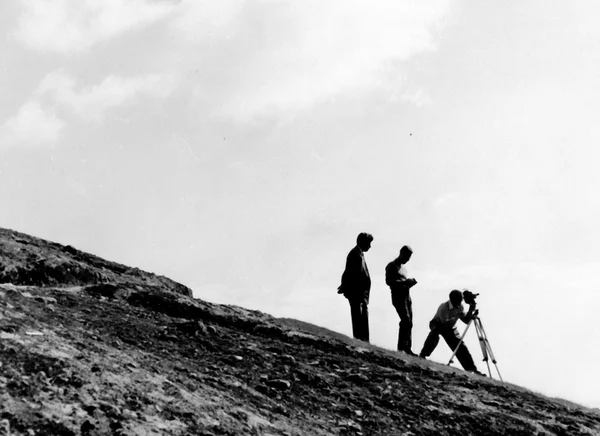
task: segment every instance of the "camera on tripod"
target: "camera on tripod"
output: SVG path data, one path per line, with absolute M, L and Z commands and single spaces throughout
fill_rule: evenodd
M 476 303 L 476 299 L 479 294 L 480 293 L 474 294 L 476 293 L 473 293 L 467 289 L 463 290 L 463 298 L 465 302 L 469 305 L 475 305 Z
M 471 292 L 467 289 L 463 289 L 462 292 L 464 302 L 470 305 L 468 316 L 469 320 L 466 328 L 459 340 L 448 363 L 450 365 L 453 361 L 453 359 L 459 350 L 470 326 L 474 325 L 476 330 L 483 356 L 483 359 L 486 363 L 489 375 L 492 376 L 489 361 L 490 358 L 495 367 L 501 382 L 503 380 L 497 365 L 497 362 L 493 353 L 481 320 L 478 315 L 478 309 L 476 309 L 476 299 L 479 294 Z

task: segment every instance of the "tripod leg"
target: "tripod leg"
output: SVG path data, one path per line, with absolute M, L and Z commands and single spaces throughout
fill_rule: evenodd
M 486 364 L 489 376 L 492 377 L 491 369 L 490 368 L 488 355 L 486 341 L 481 325 L 481 322 L 479 318 L 475 318 L 475 326 L 479 342 L 483 357 L 483 360 Z
M 455 356 L 465 337 L 468 330 L 472 323 L 473 323 L 474 319 L 471 319 L 468 324 L 460 338 L 458 343 L 454 350 L 448 363 L 448 365 L 451 365 Z
M 497 362 L 494 355 L 486 333 L 480 320 L 479 321 L 479 328 L 482 334 L 482 336 L 485 342 L 486 349 L 489 354 L 498 374 L 500 380 L 503 381 L 501 374 L 497 365 Z M 488 365 L 488 371 L 489 369 L 489 363 Z M 490 375 L 491 377 L 491 372 Z

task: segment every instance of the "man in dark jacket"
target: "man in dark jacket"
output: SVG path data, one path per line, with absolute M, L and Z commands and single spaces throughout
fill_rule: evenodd
M 459 333 L 455 325 L 459 319 L 467 324 L 476 314 L 476 305 L 474 301 L 470 305 L 468 313 L 465 314 L 462 304 L 463 298 L 462 292 L 458 290 L 454 290 L 450 292 L 448 301 L 441 304 L 432 320 L 430 322 L 430 332 L 420 353 L 420 357 L 427 358 L 434 350 L 439 342 L 439 336 L 442 336 L 452 351 L 456 350 L 456 356 L 459 361 L 465 370 L 482 375 L 477 369 L 471 355 L 464 342 L 460 342 L 460 338 Z
M 398 257 L 387 265 L 385 270 L 386 284 L 390 287 L 391 291 L 392 303 L 400 317 L 397 349 L 415 357 L 416 355 L 412 350 L 412 332 L 413 322 L 412 301 L 410 297 L 410 288 L 416 285 L 417 281 L 413 278 L 408 278 L 406 269 L 404 265 L 410 260 L 413 251 L 410 246 L 405 245 L 401 249 Z
M 341 284 L 338 288 L 338 293 L 343 294 L 348 300 L 350 305 L 352 322 L 353 336 L 357 339 L 369 342 L 368 306 L 370 293 L 371 281 L 368 269 L 365 260 L 364 255 L 370 248 L 373 240 L 373 236 L 367 233 L 360 233 L 357 238 L 357 244 L 349 253 L 347 257 L 345 269 L 341 280 Z

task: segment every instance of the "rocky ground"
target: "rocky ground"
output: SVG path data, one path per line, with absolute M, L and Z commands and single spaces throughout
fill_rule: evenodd
M 107 261 L 71 248 L 0 228 L 0 435 L 444 435 L 600 435 L 600 412 L 542 396 L 520 388 L 441 365 L 367 345 L 314 326 L 232 306 L 215 305 L 191 297 L 191 290 L 166 278 Z

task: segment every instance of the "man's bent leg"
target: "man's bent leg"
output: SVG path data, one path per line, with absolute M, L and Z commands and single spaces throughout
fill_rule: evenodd
M 461 342 L 460 341 L 460 337 L 458 332 L 455 328 L 451 330 L 441 333 L 444 339 L 453 352 L 456 350 L 456 356 L 464 370 L 469 371 L 478 371 L 475 365 L 472 357 L 464 342 Z M 458 346 L 459 342 L 460 342 L 460 346 Z
M 432 329 L 429 333 L 425 341 L 422 349 L 419 355 L 421 357 L 429 357 L 438 345 L 439 341 L 439 333 L 436 329 Z

